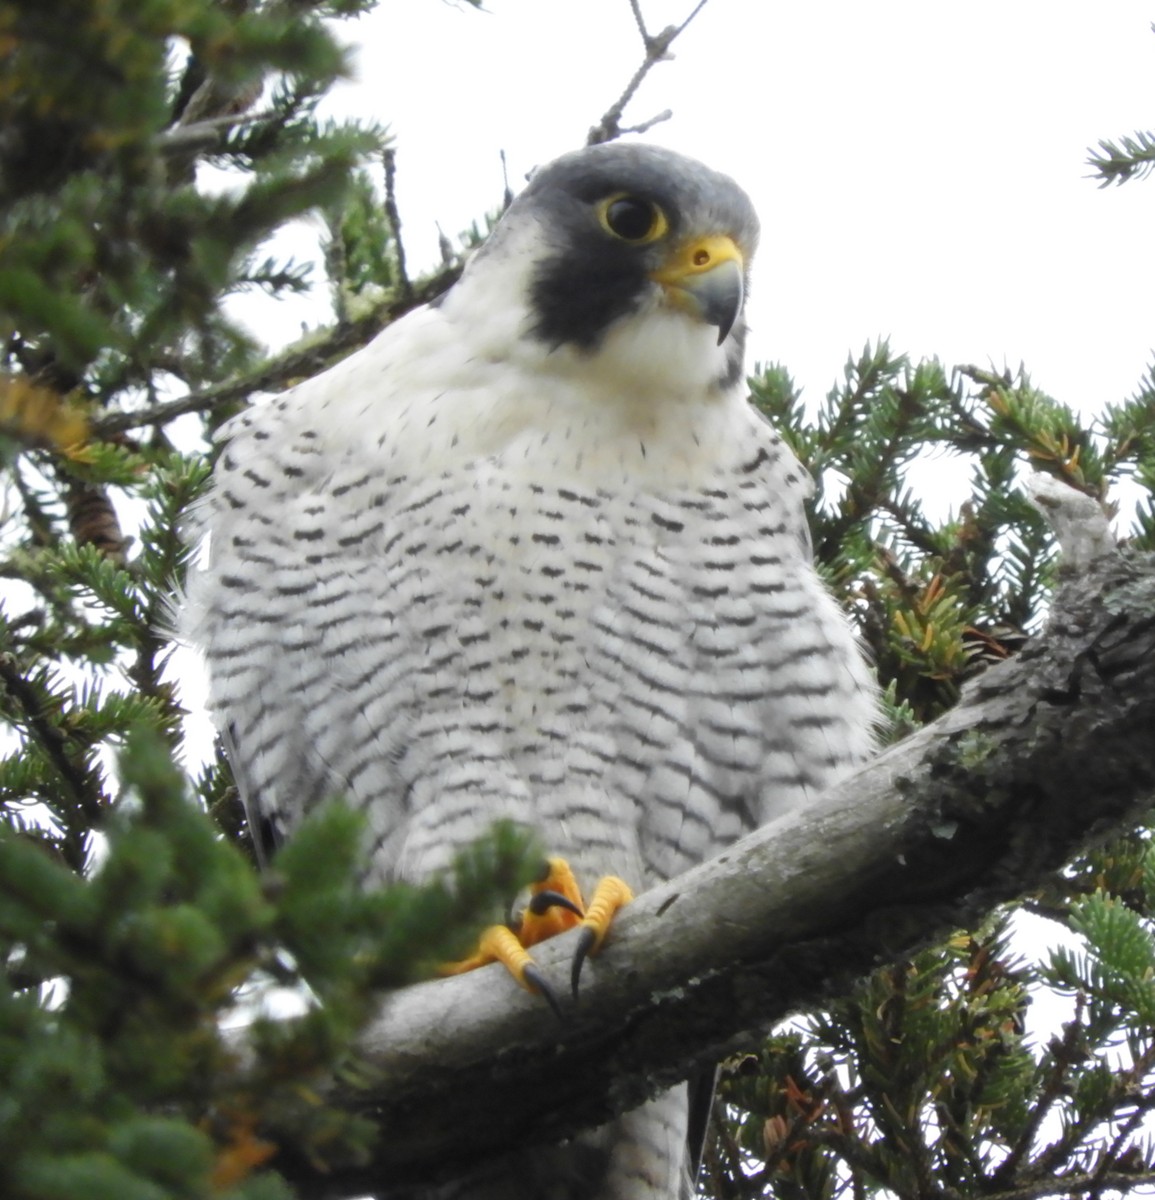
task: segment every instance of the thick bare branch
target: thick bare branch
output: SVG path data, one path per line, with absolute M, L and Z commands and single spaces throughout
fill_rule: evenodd
M 581 1000 L 560 1024 L 541 1001 L 520 991 L 497 967 L 407 989 L 389 998 L 365 1040 L 357 1073 L 380 1081 L 344 1098 L 382 1123 L 377 1160 L 363 1172 L 330 1180 L 334 1194 L 449 1173 L 496 1151 L 559 1138 L 606 1119 L 743 1044 L 776 1019 L 841 990 L 880 961 L 892 960 L 1033 887 L 1094 838 L 1136 820 L 1155 797 L 1155 562 L 1109 554 L 1060 592 L 1049 629 L 1018 657 L 983 674 L 954 711 L 886 753 L 807 811 L 774 823 L 699 868 L 640 897 L 615 923 L 612 942 L 588 969 Z M 547 977 L 562 981 L 575 940 L 569 934 L 534 949 Z

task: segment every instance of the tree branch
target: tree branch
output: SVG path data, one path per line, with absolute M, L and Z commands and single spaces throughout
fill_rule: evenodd
M 384 209 L 394 243 L 399 293 L 402 302 L 412 300 L 413 286 L 407 274 L 406 258 L 401 231 L 401 220 L 396 198 L 396 152 L 392 147 L 384 151 L 382 157 L 384 176 Z
M 646 27 L 639 0 L 628 0 L 644 47 L 644 59 L 618 98 L 589 131 L 586 142 L 587 146 L 609 142 L 629 133 L 641 133 L 670 118 L 671 110 L 666 110 L 634 127 L 623 128 L 620 123 L 625 109 L 646 77 L 655 65 L 668 59 L 671 46 L 705 6 L 707 0 L 699 0 L 689 14 L 680 24 L 667 27 L 657 34 L 650 34 Z
M 114 412 L 91 422 L 90 428 L 93 438 L 109 438 L 134 428 L 161 425 L 188 413 L 210 411 L 247 398 L 256 392 L 281 390 L 298 380 L 318 374 L 339 359 L 364 345 L 384 328 L 411 310 L 434 299 L 448 289 L 461 275 L 461 264 L 455 262 L 356 320 L 337 324 L 290 347 L 282 354 L 265 362 L 251 372 L 169 401 L 134 411 Z
M 87 761 L 83 750 L 50 715 L 54 707 L 33 681 L 25 677 L 14 654 L 3 648 L 0 652 L 0 689 L 8 694 L 22 714 L 22 722 L 56 773 L 76 812 L 72 813 L 62 805 L 53 805 L 52 814 L 61 827 L 61 854 L 67 865 L 79 873 L 84 869 L 88 852 L 88 833 L 97 826 L 110 805 L 96 769 Z
M 318 1195 L 453 1174 L 493 1153 L 556 1140 L 615 1115 L 743 1045 L 790 1012 L 842 991 L 878 963 L 902 956 L 1035 886 L 1093 839 L 1136 821 L 1155 796 L 1155 560 L 1110 554 L 1061 589 L 1048 630 L 1016 657 L 976 679 L 955 710 L 880 756 L 808 810 L 779 820 L 678 879 L 652 889 L 624 910 L 602 955 L 588 966 L 582 996 L 561 1025 L 542 1002 L 522 992 L 496 967 L 409 988 L 390 996 L 364 1039 L 356 1071 L 378 1082 L 340 1093 L 341 1102 L 373 1116 L 383 1129 L 375 1160 L 365 1169 L 320 1179 L 312 1168 L 282 1155 L 279 1166 Z M 568 934 L 535 947 L 535 957 L 548 978 L 564 979 L 575 938 Z

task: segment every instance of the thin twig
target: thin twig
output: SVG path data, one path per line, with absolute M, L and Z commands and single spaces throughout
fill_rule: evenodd
M 335 319 L 338 327 L 346 326 L 349 321 L 348 263 L 344 233 L 340 212 L 331 210 L 324 213 L 330 235 L 322 240 L 321 247 L 325 271 L 329 281 Z
M 589 131 L 586 144 L 590 146 L 612 141 L 628 133 L 642 133 L 670 117 L 669 109 L 635 126 L 623 128 L 621 121 L 625 109 L 652 68 L 668 58 L 671 45 L 703 9 L 708 0 L 700 0 L 681 24 L 668 26 L 658 34 L 651 35 L 646 27 L 639 0 L 629 0 L 631 10 L 644 46 L 644 59 L 618 98 Z
M 503 194 L 501 212 L 504 213 L 513 203 L 514 195 L 509 182 L 508 165 L 506 153 L 503 147 L 499 151 L 499 155 L 502 169 L 503 183 Z
M 91 423 L 93 438 L 108 438 L 134 428 L 162 425 L 184 414 L 210 411 L 243 399 L 256 392 L 281 390 L 295 380 L 315 375 L 343 355 L 365 344 L 382 329 L 412 309 L 430 301 L 450 287 L 460 275 L 460 264 L 454 264 L 441 270 L 414 288 L 408 298 L 395 298 L 357 320 L 334 326 L 313 338 L 304 346 L 294 346 L 251 372 L 172 400 L 132 412 L 115 412 Z
M 637 28 L 644 44 L 648 45 L 650 40 L 650 36 L 646 27 L 643 13 L 642 13 L 639 0 L 629 0 L 631 11 L 634 17 Z
M 1151 1108 L 1153 1101 L 1149 1099 L 1147 1103 L 1140 1103 L 1124 1122 L 1109 1146 L 1105 1150 L 1093 1174 L 1094 1183 L 1087 1193 L 1087 1200 L 1100 1200 L 1105 1189 L 1103 1181 L 1108 1175 L 1112 1166 L 1118 1165 L 1120 1157 L 1124 1150 L 1131 1148 L 1130 1138 L 1145 1121 Z
M 407 273 L 405 252 L 401 232 L 401 220 L 396 199 L 396 154 L 394 148 L 387 148 L 382 155 L 385 188 L 384 211 L 394 241 L 399 292 L 402 299 L 407 300 L 412 297 L 413 287 Z
M 81 871 L 86 861 L 87 846 L 86 833 L 96 825 L 107 808 L 108 800 L 93 768 L 85 761 L 83 752 L 44 711 L 43 700 L 33 684 L 24 677 L 13 654 L 5 650 L 0 653 L 0 685 L 19 708 L 23 724 L 63 783 L 83 817 L 81 824 L 59 808 L 53 810 L 63 826 L 61 851 L 66 862 L 76 871 Z
M 835 1068 L 831 1066 L 826 1075 L 826 1082 L 831 1103 L 835 1111 L 837 1124 L 846 1144 L 858 1146 L 860 1142 L 855 1125 L 853 1106 L 855 1101 L 840 1085 Z M 867 1174 L 861 1162 L 846 1160 L 850 1175 L 850 1181 L 854 1200 L 867 1200 L 866 1178 Z
M 666 109 L 652 117 L 635 125 L 624 127 L 619 131 L 621 135 L 634 134 L 644 134 L 654 127 L 672 118 L 674 112 L 670 109 Z
M 222 134 L 234 128 L 271 119 L 273 114 L 269 111 L 254 113 L 233 113 L 201 120 L 185 125 L 177 125 L 159 134 L 156 140 L 157 147 L 162 154 L 171 155 L 180 154 L 190 150 L 213 146 L 219 143 Z
M 1062 1096 L 1068 1085 L 1069 1068 L 1078 1060 L 1081 1050 L 1085 998 L 1081 993 L 1076 996 L 1076 1009 L 1074 1017 L 1063 1027 L 1061 1039 L 1054 1040 L 1051 1050 L 1053 1061 L 1044 1079 L 1039 1098 L 1007 1157 L 992 1175 L 991 1182 L 999 1186 L 1013 1182 L 1021 1164 L 1034 1146 L 1036 1137 L 1044 1120 Z M 1047 1170 L 1058 1166 L 1058 1160 L 1053 1160 L 1047 1164 Z

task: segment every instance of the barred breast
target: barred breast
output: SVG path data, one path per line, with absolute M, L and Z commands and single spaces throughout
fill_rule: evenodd
M 258 410 L 237 430 L 221 464 L 211 568 L 199 590 L 215 707 L 226 722 L 238 775 L 252 807 L 283 832 L 326 795 L 342 795 L 365 810 L 373 834 L 373 874 L 379 878 L 424 879 L 502 816 L 538 829 L 543 844 L 593 875 L 617 871 L 639 885 L 676 874 L 760 823 L 805 801 L 868 751 L 872 687 L 844 619 L 821 586 L 808 559 L 799 508 L 808 482 L 772 429 L 752 420 L 727 461 L 685 483 L 604 473 L 594 486 L 539 455 L 468 457 L 423 477 L 386 453 L 377 470 L 368 447 L 356 442 L 334 461 L 331 432 L 297 423 L 298 411 L 290 404 Z

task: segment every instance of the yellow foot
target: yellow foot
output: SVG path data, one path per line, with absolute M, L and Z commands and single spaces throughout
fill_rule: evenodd
M 475 953 L 462 960 L 444 965 L 439 969 L 442 975 L 460 974 L 494 962 L 500 962 L 520 985 L 543 996 L 557 1015 L 562 1016 L 557 997 L 527 951 L 528 947 L 580 925 L 582 930 L 571 973 L 572 992 L 577 996 L 582 966 L 589 955 L 598 951 L 618 909 L 634 897 L 626 882 L 616 877 L 605 877 L 598 882 L 589 909 L 584 908 L 581 893 L 571 869 L 563 859 L 551 858 L 542 878 L 530 886 L 530 902 L 515 929 L 500 925 L 490 926 L 482 933 Z

